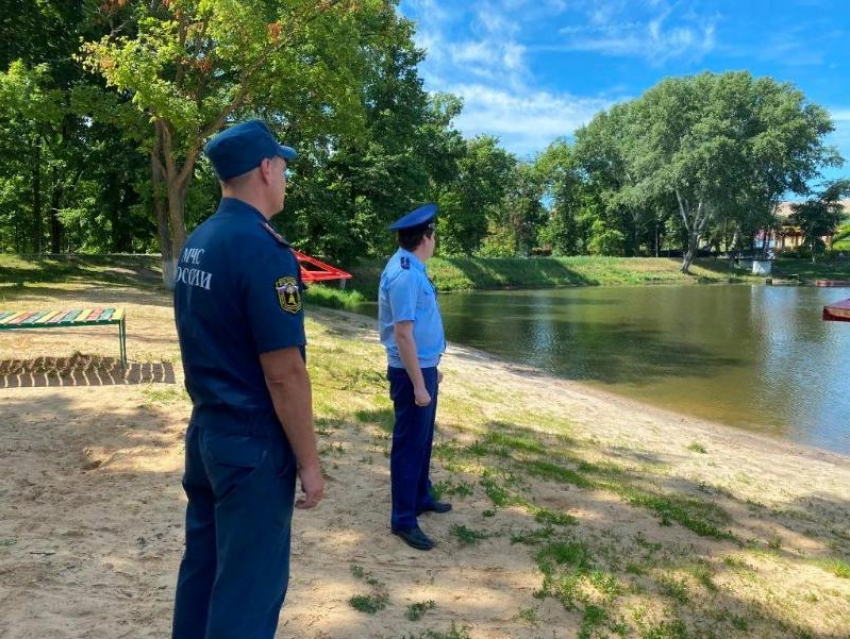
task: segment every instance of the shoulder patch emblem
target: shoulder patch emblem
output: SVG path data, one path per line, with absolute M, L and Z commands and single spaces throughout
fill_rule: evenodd
M 261 222 L 261 226 L 279 243 L 284 246 L 290 246 L 283 236 L 278 233 L 268 222 Z
M 406 270 L 410 269 L 410 260 L 407 256 L 402 256 L 400 259 L 400 264 L 401 268 Z
M 294 314 L 298 313 L 302 307 L 301 291 L 298 282 L 295 277 L 279 277 L 275 282 L 275 288 L 279 303 L 282 310 L 289 313 Z

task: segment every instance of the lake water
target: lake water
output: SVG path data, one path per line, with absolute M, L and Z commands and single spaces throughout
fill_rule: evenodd
M 683 287 L 589 288 L 524 291 L 474 292 L 439 296 L 448 339 L 573 380 L 577 380 L 667 409 L 781 437 L 850 455 L 850 323 L 822 322 L 822 305 L 850 297 L 848 289 L 821 289 L 805 287 L 691 286 Z M 374 316 L 377 308 L 370 303 L 359 310 Z

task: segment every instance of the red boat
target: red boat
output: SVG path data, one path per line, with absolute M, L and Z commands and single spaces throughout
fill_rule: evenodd
M 352 275 L 340 269 L 293 249 L 293 251 L 298 260 L 301 272 L 302 280 L 308 282 L 340 280 L 352 279 Z
M 846 321 L 850 322 L 850 299 L 825 306 L 823 310 L 823 320 L 828 321 Z

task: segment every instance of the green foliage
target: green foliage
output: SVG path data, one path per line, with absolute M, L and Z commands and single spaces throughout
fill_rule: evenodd
M 348 601 L 350 606 L 356 610 L 363 613 L 373 615 L 380 611 L 385 609 L 389 600 L 389 595 L 384 592 L 366 595 L 357 595 L 350 597 Z
M 451 534 L 458 539 L 462 546 L 474 545 L 483 540 L 487 539 L 491 535 L 471 529 L 466 526 L 458 524 L 453 524 L 450 530 Z
M 347 290 L 321 285 L 312 285 L 308 287 L 304 297 L 305 303 L 331 308 L 350 310 L 354 309 L 366 300 L 365 296 L 357 290 Z
M 457 96 L 426 93 L 418 70 L 426 55 L 415 43 L 415 25 L 401 15 L 394 0 L 244 0 L 178 0 L 148 3 L 43 0 L 17 4 L 0 30 L 0 252 L 163 252 L 166 260 L 182 244 L 185 234 L 215 211 L 220 185 L 200 151 L 207 138 L 234 120 L 263 116 L 301 155 L 291 169 L 286 211 L 273 222 L 301 249 L 344 266 L 387 256 L 395 247 L 386 225 L 406 211 L 426 201 L 439 202 L 438 247 L 445 260 L 434 263 L 442 289 L 676 280 L 666 271 L 638 276 L 626 268 L 609 275 L 607 262 L 586 272 L 580 262 L 470 261 L 471 256 L 508 259 L 531 255 L 647 255 L 668 249 L 686 249 L 686 270 L 701 243 L 719 249 L 746 245 L 758 231 L 772 225 L 772 206 L 787 192 L 805 194 L 819 170 L 840 160 L 823 141 L 832 128 L 828 113 L 792 86 L 745 73 L 706 74 L 664 80 L 641 97 L 603 112 L 576 133 L 574 145 L 559 137 L 534 162 L 519 161 L 489 135 L 464 140 L 454 123 L 464 108 Z M 800 206 L 796 217 L 814 254 L 822 249 L 816 237 L 836 227 L 834 198 L 840 187 L 831 184 L 824 193 Z M 348 308 L 355 300 L 317 292 L 316 303 Z M 840 230 L 837 248 L 850 246 Z
M 419 621 L 424 616 L 427 611 L 434 609 L 436 605 L 433 599 L 425 602 L 417 602 L 407 606 L 406 615 L 407 619 L 411 621 Z

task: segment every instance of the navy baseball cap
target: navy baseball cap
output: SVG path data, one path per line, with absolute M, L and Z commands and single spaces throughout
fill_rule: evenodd
M 436 204 L 426 204 L 405 215 L 390 225 L 389 229 L 397 231 L 424 225 L 433 220 L 438 212 L 438 208 Z
M 216 174 L 221 181 L 226 181 L 255 169 L 265 159 L 279 156 L 289 162 L 298 158 L 295 150 L 278 142 L 265 122 L 256 118 L 238 124 L 223 131 L 214 137 L 206 144 L 204 151 L 212 164 Z

